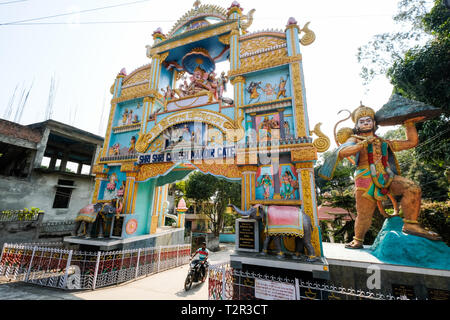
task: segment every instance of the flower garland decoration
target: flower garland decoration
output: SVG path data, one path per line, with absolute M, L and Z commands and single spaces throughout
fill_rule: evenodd
M 387 150 L 388 146 L 387 142 L 376 137 L 382 141 L 381 149 L 382 153 L 382 164 L 385 170 L 389 177 L 387 181 L 383 184 L 380 183 L 377 178 L 377 174 L 376 167 L 374 163 L 373 154 L 373 143 L 368 144 L 367 148 L 368 152 L 368 159 L 371 176 L 374 183 L 380 190 L 383 195 L 387 195 L 389 193 L 388 189 L 392 182 L 394 177 L 394 173 L 390 168 L 388 162 Z

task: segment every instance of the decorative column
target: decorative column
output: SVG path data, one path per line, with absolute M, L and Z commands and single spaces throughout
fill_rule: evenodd
M 288 56 L 291 57 L 291 62 L 289 66 L 293 87 L 291 89 L 293 93 L 292 99 L 294 118 L 296 120 L 294 124 L 296 137 L 305 137 L 310 136 L 309 129 L 309 122 L 307 112 L 306 98 L 302 65 L 301 62 L 302 58 L 299 43 L 299 32 L 301 31 L 295 19 L 291 17 L 288 21 L 285 32 L 287 41 Z
M 257 166 L 245 166 L 240 170 L 242 170 L 241 191 L 241 210 L 248 210 L 252 205 L 255 200 L 256 176 Z
M 127 163 L 123 163 L 121 167 L 121 172 L 126 172 L 126 184 L 124 192 L 123 205 L 123 214 L 130 214 L 134 213 L 135 200 L 136 198 L 138 185 L 135 181 L 138 169 L 131 161 Z
M 147 133 L 147 127 L 149 119 L 149 116 L 153 113 L 154 109 L 155 97 L 153 96 L 148 96 L 143 99 L 143 106 L 141 126 L 140 130 L 140 134 L 143 134 Z
M 177 222 L 177 227 L 180 228 L 184 227 L 185 223 L 185 214 L 188 209 L 186 206 L 186 203 L 184 199 L 182 198 L 181 198 L 177 206 L 177 209 L 176 209 L 178 217 Z
M 314 226 L 311 238 L 311 242 L 314 248 L 316 256 L 323 256 L 323 251 L 322 246 L 320 225 L 319 224 L 317 210 L 316 193 L 314 180 L 314 176 L 313 161 L 308 162 L 296 163 L 295 165 L 297 172 L 299 183 L 300 190 L 299 190 L 302 203 L 302 209 L 304 213 L 310 216 L 313 226 Z
M 109 169 L 104 166 L 105 165 L 99 164 L 97 163 L 92 169 L 92 174 L 96 175 L 95 176 L 95 181 L 93 194 L 92 199 L 92 203 L 96 203 L 98 200 L 99 192 L 102 180 L 103 181 L 107 181 L 107 176 Z

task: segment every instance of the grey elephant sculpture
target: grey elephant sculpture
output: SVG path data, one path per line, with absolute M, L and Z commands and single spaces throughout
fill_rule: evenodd
M 267 255 L 270 243 L 273 241 L 276 249 L 278 258 L 283 259 L 285 256 L 281 249 L 281 241 L 283 237 L 295 237 L 295 254 L 292 259 L 301 259 L 301 256 L 304 252 L 304 248 L 306 248 L 308 255 L 305 261 L 310 262 L 317 260 L 314 249 L 311 243 L 311 238 L 313 227 L 310 217 L 306 214 L 297 206 L 279 206 L 273 205 L 267 206 L 258 204 L 245 211 L 241 210 L 232 204 L 229 205 L 241 216 L 257 219 L 262 219 L 264 227 L 265 238 L 262 250 L 261 255 Z M 256 215 L 260 209 L 260 216 Z
M 76 236 L 80 235 L 79 231 L 82 224 L 88 225 L 84 234 L 84 238 L 90 238 L 92 231 L 93 226 L 96 221 L 98 222 L 100 229 L 97 238 L 104 238 L 104 224 L 106 223 L 105 219 L 107 215 L 115 214 L 117 218 L 117 216 L 122 210 L 122 201 L 118 199 L 114 199 L 110 202 L 106 203 L 100 203 L 90 204 L 82 208 L 75 219 L 76 223 L 74 232 Z

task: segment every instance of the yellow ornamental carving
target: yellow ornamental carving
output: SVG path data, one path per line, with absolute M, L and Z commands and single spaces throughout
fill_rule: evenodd
M 301 181 L 303 188 L 302 187 L 303 193 L 303 204 L 304 212 L 309 215 L 313 224 L 315 223 L 314 216 L 314 208 L 315 204 L 312 198 L 311 187 L 310 170 L 301 170 Z M 321 251 L 320 249 L 318 227 L 314 227 L 311 239 L 311 244 L 313 245 L 316 255 L 320 256 Z
M 307 22 L 304 26 L 300 31 L 300 32 L 304 32 L 304 34 L 302 38 L 300 39 L 300 43 L 305 46 L 312 44 L 315 40 L 316 37 L 314 32 L 308 28 L 308 26 L 310 22 Z
M 298 62 L 292 64 L 292 72 L 294 88 L 294 94 L 296 113 L 296 117 L 297 135 L 300 137 L 306 137 L 306 130 L 304 113 L 303 94 L 301 79 L 300 70 L 300 66 Z
M 244 40 L 240 42 L 240 55 L 249 54 L 262 49 L 273 48 L 271 47 L 282 46 L 286 44 L 286 43 L 285 39 L 282 39 L 274 37 L 262 36 L 263 37 L 251 38 L 248 40 Z
M 230 34 L 224 34 L 226 35 L 219 36 L 218 39 L 220 42 L 226 45 L 230 45 Z
M 241 69 L 243 69 L 256 66 L 261 66 L 265 65 L 268 67 L 272 65 L 273 63 L 277 63 L 280 59 L 287 57 L 287 49 L 285 48 L 281 48 L 281 49 L 265 52 L 264 53 L 251 56 L 244 58 L 241 59 Z
M 164 174 L 165 173 L 175 164 L 170 162 L 171 163 L 166 163 L 146 164 L 141 166 L 137 175 L 136 176 L 136 181 L 144 181 L 148 179 L 149 178 Z
M 307 161 L 316 160 L 317 158 L 317 150 L 314 146 L 310 145 L 311 146 L 306 146 L 298 148 L 292 149 L 291 152 L 291 160 L 294 162 L 303 161 Z
M 330 140 L 320 129 L 321 123 L 317 123 L 319 124 L 316 124 L 313 131 L 309 131 L 312 133 L 310 134 L 315 134 L 320 138 L 315 139 L 313 142 L 314 147 L 316 147 L 317 151 L 320 152 L 324 152 L 328 150 L 330 146 Z
M 121 166 L 120 171 L 123 172 L 128 172 L 137 171 L 138 169 L 138 167 L 133 164 L 135 163 L 131 162 L 127 162 L 129 163 L 123 163 Z
M 150 90 L 148 88 L 148 83 L 144 83 L 144 84 L 137 85 L 122 89 L 120 98 L 115 99 L 117 103 L 118 102 L 124 101 L 136 98 L 145 96 L 151 94 Z
M 151 65 L 149 64 L 147 65 L 137 69 L 131 73 L 131 74 L 124 78 L 122 86 L 125 87 L 129 85 L 142 82 L 150 79 L 150 73 Z

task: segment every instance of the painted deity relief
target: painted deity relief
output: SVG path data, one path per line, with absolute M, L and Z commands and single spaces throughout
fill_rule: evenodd
M 269 141 L 273 139 L 277 140 L 280 139 L 280 121 L 278 113 L 271 113 L 273 114 L 268 114 L 257 116 L 255 120 L 257 129 L 258 139 L 259 142 Z
M 256 183 L 255 198 L 259 200 L 266 200 L 273 199 L 274 191 L 273 170 L 271 165 L 263 166 L 259 167 L 257 172 L 256 179 Z
M 126 125 L 135 124 L 140 122 L 139 119 L 138 115 L 134 113 L 132 109 L 125 108 L 120 119 L 118 124 L 121 126 Z
M 285 120 L 283 124 L 284 133 L 285 139 L 292 139 L 294 137 L 291 128 L 290 121 L 286 120 Z
M 135 136 L 131 136 L 128 147 L 123 146 L 122 147 L 120 143 L 115 143 L 109 148 L 108 152 L 108 156 L 115 156 L 128 155 L 136 153 L 135 147 L 136 143 L 137 140 Z
M 295 174 L 295 167 L 291 164 L 280 164 L 279 176 L 280 186 L 280 194 L 282 199 L 289 200 L 299 200 L 299 185 L 297 176 Z
M 119 190 L 121 190 L 122 186 L 119 187 L 120 183 L 116 173 L 112 173 L 108 178 L 108 182 L 104 191 L 103 196 L 103 200 L 111 200 L 116 198 L 119 197 L 118 192 L 120 194 Z
M 288 96 L 287 89 L 286 85 L 287 85 L 288 76 L 282 76 L 277 83 L 271 83 L 270 81 L 263 83 L 263 81 L 250 81 L 246 89 L 248 96 L 248 104 L 275 100 L 285 98 Z

